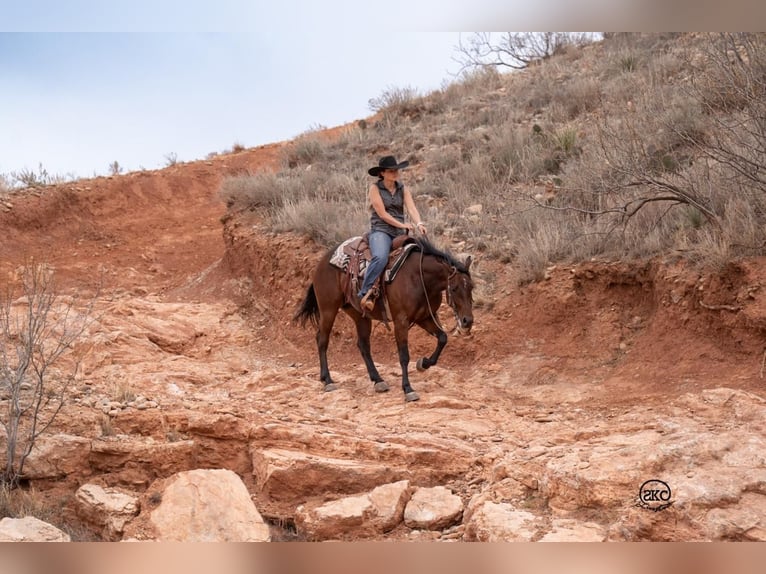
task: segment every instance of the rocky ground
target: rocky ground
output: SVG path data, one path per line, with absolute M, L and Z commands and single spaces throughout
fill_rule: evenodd
M 73 396 L 53 431 L 29 459 L 29 484 L 57 508 L 57 526 L 76 525 L 98 539 L 172 539 L 179 534 L 166 524 L 169 513 L 182 521 L 185 504 L 172 503 L 171 486 L 211 478 L 186 472 L 219 468 L 235 472 L 274 539 L 524 540 L 766 540 L 765 394 L 766 270 L 763 260 L 740 261 L 716 272 L 701 273 L 671 259 L 632 263 L 600 263 L 552 267 L 544 281 L 519 288 L 513 269 L 475 255 L 476 324 L 470 337 L 452 336 L 438 366 L 410 377 L 422 400 L 405 404 L 398 382 L 400 375 L 392 334 L 379 324 L 373 334 L 373 355 L 392 392 L 375 394 L 358 356 L 351 321 L 341 316 L 330 344 L 330 366 L 340 390 L 322 393 L 313 332 L 290 323 L 319 252 L 308 239 L 268 233 L 255 213 L 227 214 L 217 192 L 224 175 L 277 166 L 279 144 L 156 171 L 84 181 L 6 197 L 0 205 L 0 277 L 32 258 L 55 265 L 61 291 L 88 296 L 100 289 L 96 317 L 80 347 L 86 354 Z M 671 505 L 663 510 L 637 504 L 642 483 L 661 479 L 672 491 Z M 435 341 L 413 331 L 411 356 L 429 355 Z M 250 539 L 237 522 L 221 539 Z

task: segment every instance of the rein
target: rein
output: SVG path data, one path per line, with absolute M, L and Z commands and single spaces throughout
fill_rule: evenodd
M 423 261 L 424 253 L 422 249 L 420 251 L 419 269 L 421 281 L 421 284 L 423 288 L 430 316 L 439 329 L 446 333 L 447 332 L 433 312 L 428 295 L 428 291 L 426 287 L 423 271 Z M 454 277 L 458 270 L 450 264 L 450 270 L 447 279 L 446 289 L 447 293 L 447 303 L 455 315 L 456 319 L 456 325 L 454 330 L 457 329 L 457 312 L 454 306 L 449 281 Z

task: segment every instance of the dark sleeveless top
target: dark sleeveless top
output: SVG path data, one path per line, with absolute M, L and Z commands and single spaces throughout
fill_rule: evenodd
M 404 185 L 398 181 L 396 183 L 396 190 L 393 194 L 385 187 L 382 179 L 378 179 L 377 184 L 386 212 L 400 222 L 404 224 Z M 372 207 L 370 221 L 372 231 L 382 231 L 393 237 L 406 233 L 406 229 L 398 228 L 387 223 L 380 218 Z

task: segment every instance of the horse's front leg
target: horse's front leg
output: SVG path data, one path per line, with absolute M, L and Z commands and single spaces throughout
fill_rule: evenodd
M 428 357 L 421 357 L 416 363 L 416 367 L 418 371 L 423 371 L 436 364 L 443 349 L 448 341 L 448 336 L 430 317 L 418 323 L 418 325 L 430 334 L 437 338 L 437 344 L 433 353 Z
M 409 325 L 406 320 L 402 321 L 395 321 L 395 335 L 402 374 L 402 387 L 405 397 L 405 402 L 417 401 L 420 397 L 412 388 L 409 381 L 408 370 L 409 359 L 408 340 L 408 335 Z

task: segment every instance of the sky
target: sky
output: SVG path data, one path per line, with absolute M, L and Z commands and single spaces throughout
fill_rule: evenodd
M 622 21 L 641 26 L 655 0 L 585 0 L 590 13 L 572 0 L 507 0 L 388 0 L 382 4 L 347 0 L 29 0 L 0 0 L 0 174 L 43 168 L 51 175 L 82 177 L 107 174 L 115 161 L 126 171 L 164 167 L 171 158 L 188 162 L 241 145 L 248 147 L 288 140 L 314 128 L 335 126 L 371 116 L 369 101 L 393 89 L 412 89 L 424 95 L 454 81 L 460 65 L 455 61 L 461 29 L 570 30 L 615 29 L 606 22 L 584 16 L 620 9 Z M 661 23 L 673 28 L 673 11 L 663 8 Z M 686 26 L 690 25 L 688 11 L 682 12 Z
M 237 143 L 248 147 L 290 139 L 318 126 L 331 127 L 371 116 L 370 99 L 380 97 L 386 89 L 411 88 L 425 94 L 452 80 L 460 67 L 454 60 L 459 33 L 391 31 L 384 42 L 377 42 L 367 29 L 326 34 L 317 30 L 298 35 L 277 30 L 258 33 L 17 33 L 0 35 L 0 173 L 43 167 L 52 175 L 73 172 L 81 177 L 105 173 L 115 160 L 126 170 L 162 167 L 172 153 L 180 162 L 204 158 L 209 152 L 221 152 Z

